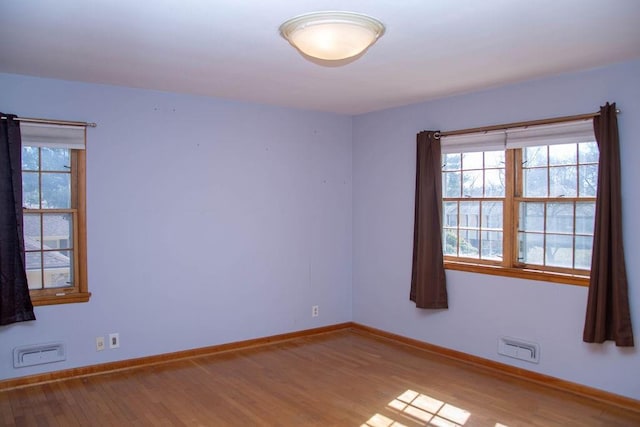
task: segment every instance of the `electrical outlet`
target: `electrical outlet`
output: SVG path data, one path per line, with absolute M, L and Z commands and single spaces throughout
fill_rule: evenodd
M 109 335 L 109 348 L 112 349 L 119 348 L 120 346 L 119 333 L 112 333 L 110 334 Z
M 312 305 L 312 317 L 318 317 L 319 315 L 319 307 L 318 305 L 314 305 L 313 307 Z
M 96 351 L 103 351 L 105 348 L 105 340 L 104 336 L 99 336 L 97 337 L 96 338 Z

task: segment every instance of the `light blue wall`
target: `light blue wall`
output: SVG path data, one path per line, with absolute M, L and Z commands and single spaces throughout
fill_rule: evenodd
M 640 226 L 635 218 L 640 209 L 640 167 L 640 60 L 610 67 L 555 77 L 354 117 L 311 112 L 182 95 L 0 74 L 0 111 L 27 116 L 94 121 L 100 126 L 88 131 L 88 216 L 90 289 L 94 296 L 89 303 L 36 308 L 37 321 L 0 328 L 0 379 L 236 341 L 353 320 L 371 326 L 457 350 L 639 399 L 640 355 L 636 349 L 619 349 L 612 345 L 589 345 L 581 342 L 586 288 L 449 271 L 450 310 L 434 312 L 416 309 L 408 299 L 411 264 L 416 133 L 424 129 L 454 129 L 591 112 L 607 101 L 616 101 L 623 112 L 619 117 L 621 138 L 625 243 L 633 320 L 639 346 L 640 316 Z M 11 351 L 15 346 L 57 340 L 68 343 L 67 362 L 15 370 L 12 366 Z M 496 355 L 497 338 L 505 334 L 541 343 L 541 364 L 537 366 Z M 95 336 L 120 332 L 122 348 L 95 352 Z M 320 317 L 312 320 L 309 307 L 320 304 Z
M 415 174 L 415 139 L 418 132 L 425 129 L 449 130 L 594 112 L 607 101 L 616 101 L 623 114 L 619 115 L 622 161 L 624 235 L 635 340 L 640 346 L 640 224 L 637 220 L 640 204 L 640 60 L 605 68 L 554 77 L 355 117 L 353 125 L 353 303 L 354 321 L 405 336 L 627 396 L 640 399 L 640 354 L 637 349 L 620 349 L 610 344 L 596 345 L 582 343 L 582 334 L 587 294 L 587 288 L 452 271 L 447 272 L 450 309 L 446 311 L 417 310 L 409 300 L 412 251 Z M 512 336 L 539 343 L 541 347 L 540 365 L 536 365 L 496 355 L 498 336 Z
M 95 121 L 99 127 L 88 130 L 88 262 L 91 297 L 90 303 L 37 307 L 36 321 L 0 328 L 0 379 L 231 342 L 350 321 L 352 317 L 351 287 L 352 221 L 351 167 L 351 117 L 182 95 L 0 74 L 0 111 L 23 116 Z M 67 344 L 67 362 L 14 370 L 11 351 L 15 346 L 61 340 Z M 95 352 L 95 337 L 113 332 L 120 333 L 121 348 Z M 311 305 L 320 305 L 320 317 L 311 318 Z

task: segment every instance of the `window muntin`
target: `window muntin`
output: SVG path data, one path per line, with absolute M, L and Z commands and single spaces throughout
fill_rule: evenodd
M 25 247 L 25 262 L 28 284 L 34 305 L 87 301 L 89 297 L 86 280 L 86 240 L 80 237 L 85 235 L 84 188 L 84 150 L 60 147 L 43 143 L 28 145 L 23 138 L 22 157 L 23 201 L 23 232 Z
M 586 142 L 552 145 L 528 146 L 500 151 L 443 154 L 443 240 L 445 260 L 514 269 L 588 277 L 590 268 L 597 181 L 598 151 L 596 142 Z
M 40 289 L 70 287 L 74 287 L 75 253 L 75 247 L 72 242 L 74 237 L 75 213 L 24 213 L 24 233 L 27 277 L 30 289 Z
M 443 157 L 443 230 L 444 256 L 450 256 L 495 261 L 503 259 L 503 203 L 505 195 L 505 151 L 488 151 L 486 152 L 456 153 L 446 153 Z
M 74 241 L 77 210 L 72 207 L 72 171 L 71 149 L 42 147 L 23 146 L 22 152 L 23 164 L 23 224 L 25 248 L 25 263 L 29 289 L 38 290 L 57 288 L 75 288 L 75 257 L 76 251 Z
M 521 157 L 522 184 L 517 187 L 515 201 L 518 213 L 518 262 L 528 268 L 543 268 L 560 272 L 574 272 L 588 274 L 590 268 L 593 239 L 593 226 L 595 218 L 595 199 L 597 186 L 598 160 L 598 148 L 595 142 L 525 147 L 517 152 L 516 158 Z

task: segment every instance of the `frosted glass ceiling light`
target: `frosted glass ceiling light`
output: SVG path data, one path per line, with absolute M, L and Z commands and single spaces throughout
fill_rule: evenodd
M 353 57 L 362 53 L 384 34 L 385 28 L 380 20 L 364 15 L 351 12 L 328 11 L 310 13 L 289 19 L 280 26 L 280 34 L 292 45 L 305 55 L 322 60 L 337 61 Z

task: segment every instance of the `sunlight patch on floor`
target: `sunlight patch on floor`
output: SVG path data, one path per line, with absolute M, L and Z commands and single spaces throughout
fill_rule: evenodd
M 406 427 L 406 425 L 402 424 L 387 417 L 381 414 L 377 413 L 369 419 L 366 423 L 361 425 L 361 427 Z
M 470 416 L 470 412 L 434 398 L 417 392 L 412 390 L 407 390 L 388 404 L 386 409 L 400 417 L 406 418 L 408 422 L 438 427 L 457 427 L 464 426 Z M 377 413 L 364 424 L 360 427 L 398 427 L 405 426 L 398 421 L 381 414 Z M 496 427 L 502 426 L 497 424 Z

